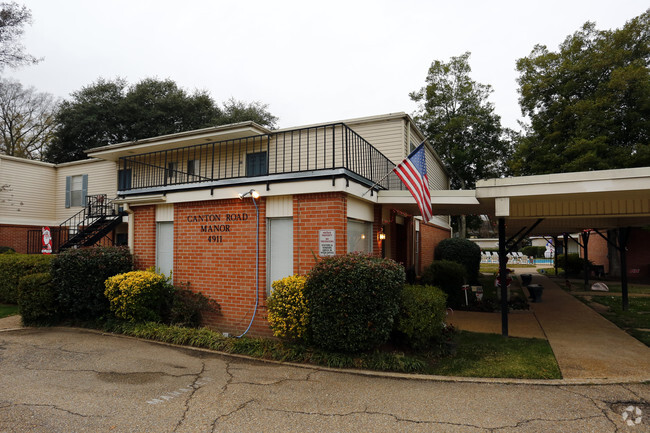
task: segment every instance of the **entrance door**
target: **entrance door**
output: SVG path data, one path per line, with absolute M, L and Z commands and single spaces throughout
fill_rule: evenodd
M 407 267 L 408 253 L 408 233 L 407 226 L 404 222 L 404 224 L 395 224 L 396 232 L 396 254 L 395 261 L 402 264 L 405 268 Z
M 156 254 L 156 269 L 168 277 L 171 275 L 173 268 L 173 222 L 158 222 L 157 225 Z
M 268 238 L 267 247 L 268 267 L 267 276 L 267 284 L 268 292 L 271 293 L 271 282 L 293 275 L 293 227 L 292 218 L 269 218 L 267 221 Z

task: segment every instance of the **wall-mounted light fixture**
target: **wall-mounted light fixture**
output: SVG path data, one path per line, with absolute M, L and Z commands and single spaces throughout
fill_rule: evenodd
M 383 228 L 381 228 L 378 233 L 377 236 L 378 241 L 381 242 L 385 240 L 386 239 L 386 235 L 383 230 Z
M 260 196 L 259 192 L 254 189 L 252 189 L 244 193 L 239 193 L 238 196 L 242 201 L 243 199 L 243 198 L 249 195 L 254 199 L 258 199 Z

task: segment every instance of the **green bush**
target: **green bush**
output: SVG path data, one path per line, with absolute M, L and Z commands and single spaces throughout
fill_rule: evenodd
M 0 246 L 0 254 L 11 254 L 15 253 L 15 251 L 12 247 L 4 246 Z
M 462 264 L 465 268 L 467 277 L 470 283 L 477 284 L 481 258 L 481 251 L 479 246 L 475 243 L 467 239 L 457 238 L 448 238 L 443 240 L 435 247 L 435 260 L 447 260 Z
M 436 260 L 423 271 L 421 278 L 422 284 L 438 287 L 447 295 L 447 303 L 450 308 L 460 308 L 464 303 L 464 296 L 462 288 L 466 280 L 466 269 L 462 264 L 446 260 Z
M 532 256 L 535 258 L 545 258 L 544 253 L 545 255 L 546 247 L 542 246 L 526 246 L 522 248 L 521 247 L 521 252 L 526 256 Z
M 134 271 L 116 275 L 109 278 L 105 281 L 105 295 L 108 299 L 111 312 L 119 319 L 135 322 L 143 322 L 150 321 L 159 322 L 171 303 L 174 289 L 165 276 L 154 272 L 148 271 Z
M 52 287 L 52 279 L 50 273 L 36 273 L 23 276 L 20 280 L 18 301 L 19 305 L 19 311 L 22 317 L 23 324 L 27 326 L 38 325 L 49 325 L 56 324 L 58 320 L 58 311 L 54 294 Z
M 198 292 L 191 291 L 189 288 L 181 287 L 174 287 L 171 306 L 169 313 L 165 320 L 166 323 L 178 326 L 197 328 L 202 325 L 203 314 L 207 312 L 220 312 L 220 306 L 216 301 Z
M 572 253 L 568 253 L 568 263 L 569 264 L 565 265 L 565 255 L 560 253 L 557 257 L 557 265 L 565 270 L 565 275 L 575 276 L 576 275 L 580 275 L 584 273 L 584 267 L 585 259 L 581 258 L 578 254 Z M 589 265 L 591 266 L 593 262 L 589 261 Z
M 281 338 L 291 340 L 300 340 L 305 337 L 309 320 L 309 312 L 303 292 L 306 280 L 303 276 L 295 275 L 273 282 L 272 285 L 273 291 L 267 302 L 268 312 L 268 320 L 275 336 Z
M 391 260 L 355 253 L 331 257 L 320 260 L 312 269 L 305 284 L 304 293 L 309 311 L 308 338 L 312 344 L 326 350 L 352 353 L 372 349 L 387 341 L 393 328 L 394 320 L 399 308 L 399 296 L 405 281 L 405 272 L 402 266 Z
M 46 255 L 8 254 L 0 254 L 0 303 L 17 304 L 19 293 L 18 287 L 20 278 L 26 275 L 45 272 L 49 272 L 52 256 Z
M 446 308 L 446 295 L 439 288 L 428 285 L 423 286 L 417 285 L 407 285 L 402 289 L 400 304 L 400 312 L 397 319 L 396 329 L 405 336 L 410 346 L 417 350 L 430 349 L 440 337 L 445 324 Z
M 110 314 L 109 303 L 104 293 L 105 287 L 104 283 L 106 279 L 115 275 L 131 271 L 133 267 L 133 259 L 127 247 L 92 247 L 91 248 L 69 249 L 57 255 L 52 263 L 53 288 L 63 316 L 75 320 L 89 320 L 101 318 Z

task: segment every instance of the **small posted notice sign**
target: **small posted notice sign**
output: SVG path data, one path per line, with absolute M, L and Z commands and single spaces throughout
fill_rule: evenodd
M 335 230 L 319 230 L 319 256 L 323 257 L 328 256 L 334 256 L 336 253 L 336 235 Z

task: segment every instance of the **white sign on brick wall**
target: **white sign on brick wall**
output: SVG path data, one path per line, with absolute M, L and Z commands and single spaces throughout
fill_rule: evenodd
M 326 256 L 334 256 L 336 253 L 336 245 L 335 240 L 336 237 L 335 230 L 319 230 L 319 256 L 323 257 Z

